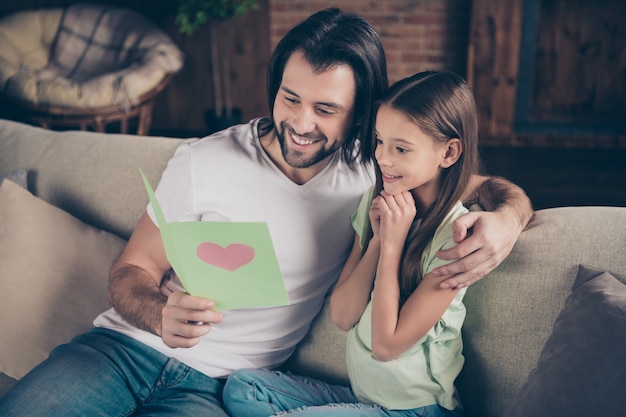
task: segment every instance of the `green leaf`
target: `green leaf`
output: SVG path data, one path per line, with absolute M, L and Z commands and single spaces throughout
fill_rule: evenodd
M 226 20 L 232 17 L 244 15 L 250 10 L 259 8 L 256 0 L 178 0 L 178 8 L 175 20 L 181 33 L 190 36 L 206 23 L 212 20 Z

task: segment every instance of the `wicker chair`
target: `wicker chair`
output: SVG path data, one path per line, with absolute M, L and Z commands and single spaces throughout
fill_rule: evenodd
M 182 68 L 183 56 L 180 50 L 167 35 L 144 17 L 129 9 L 89 4 L 75 4 L 68 7 L 17 12 L 0 20 L 0 87 L 4 101 L 13 107 L 12 114 L 23 121 L 47 128 L 74 128 L 104 132 L 109 123 L 119 123 L 119 132 L 128 133 L 130 119 L 137 119 L 137 135 L 148 135 L 154 99 L 170 82 L 174 73 Z

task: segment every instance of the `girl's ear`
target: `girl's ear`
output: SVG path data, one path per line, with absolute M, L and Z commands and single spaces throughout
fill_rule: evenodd
M 451 138 L 446 143 L 445 154 L 440 164 L 441 168 L 448 168 L 455 164 L 461 155 L 463 150 L 462 144 L 459 138 Z

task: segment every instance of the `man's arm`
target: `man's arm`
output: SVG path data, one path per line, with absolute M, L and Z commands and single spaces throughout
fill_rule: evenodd
M 161 334 L 161 311 L 167 302 L 167 297 L 161 294 L 159 287 L 161 279 L 169 267 L 159 230 L 146 213 L 144 213 L 122 253 L 112 267 L 110 275 L 109 290 L 109 295 L 112 305 L 128 322 L 141 329 L 159 335 Z
M 453 224 L 454 238 L 458 245 L 450 249 L 438 252 L 437 256 L 442 259 L 456 261 L 433 270 L 435 276 L 454 275 L 441 283 L 441 288 L 462 288 L 475 283 L 494 269 L 509 255 L 516 241 L 531 219 L 533 214 L 532 204 L 523 190 L 509 181 L 499 177 L 490 177 L 474 176 L 464 200 L 466 205 L 477 203 L 487 211 L 471 212 L 457 219 Z
M 125 263 L 116 263 L 111 270 L 109 288 L 109 297 L 112 305 L 126 321 L 138 328 L 161 336 L 161 312 L 167 301 L 167 297 L 161 293 L 158 286 L 154 282 L 152 277 L 144 270 L 137 266 Z
M 178 291 L 166 296 L 160 289 L 162 278 L 171 267 L 167 259 L 160 232 L 145 212 L 137 225 L 126 247 L 111 269 L 109 288 L 109 295 L 112 305 L 125 320 L 139 328 L 160 336 L 168 347 L 191 347 L 198 343 L 200 337 L 210 332 L 211 323 L 222 321 L 222 314 L 212 310 L 214 306 L 213 301 L 197 297 Z

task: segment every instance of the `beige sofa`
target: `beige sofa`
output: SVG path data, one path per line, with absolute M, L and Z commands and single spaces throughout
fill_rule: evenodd
M 139 172 L 140 167 L 155 187 L 166 162 L 183 139 L 76 132 L 53 132 L 0 119 L 0 179 L 21 168 L 27 170 L 30 193 L 6 180 L 0 188 L 0 298 L 0 394 L 45 356 L 53 346 L 88 328 L 96 314 L 107 307 L 106 286 L 108 268 L 124 245 L 148 200 Z M 545 404 L 542 392 L 550 394 L 549 404 L 557 404 L 562 400 L 575 405 L 582 395 L 575 390 L 588 391 L 587 383 L 595 381 L 596 376 L 583 374 L 601 369 L 606 360 L 616 364 L 608 373 L 616 372 L 622 382 L 611 386 L 611 375 L 601 376 L 608 386 L 599 387 L 614 399 L 611 407 L 624 407 L 624 327 L 607 329 L 600 335 L 588 335 L 583 323 L 575 332 L 580 332 L 580 350 L 593 345 L 602 354 L 569 352 L 573 345 L 571 336 L 564 345 L 552 327 L 556 319 L 566 324 L 568 303 L 576 301 L 570 294 L 581 263 L 616 276 L 617 296 L 611 296 L 609 304 L 624 299 L 623 283 L 626 276 L 626 207 L 566 207 L 538 211 L 529 229 L 522 235 L 510 257 L 489 276 L 470 288 L 466 296 L 467 316 L 464 333 L 466 363 L 457 385 L 468 415 L 486 417 L 509 415 L 543 415 L 523 409 L 530 404 Z M 345 382 L 346 374 L 343 358 L 345 335 L 329 323 L 326 307 L 286 366 L 294 372 Z M 583 296 L 586 317 L 596 316 L 594 304 Z M 571 361 L 572 354 L 585 362 L 560 364 L 561 359 Z M 552 344 L 542 356 L 542 350 L 547 341 Z M 594 403 L 604 399 L 594 391 Z M 606 353 L 600 346 L 611 346 Z M 545 415 L 560 415 L 552 410 Z

